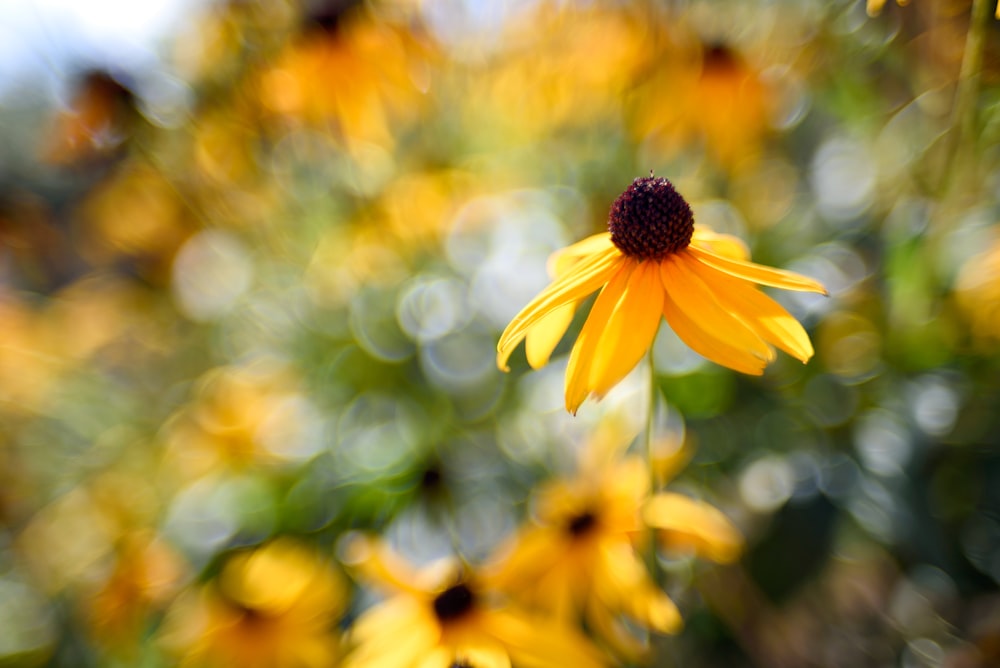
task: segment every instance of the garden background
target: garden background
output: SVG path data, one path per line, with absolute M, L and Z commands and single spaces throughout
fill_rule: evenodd
M 345 540 L 375 534 L 418 565 L 458 552 L 471 563 L 483 563 L 531 514 L 531 491 L 567 470 L 608 415 L 642 427 L 646 419 L 649 370 L 644 364 L 603 399 L 566 413 L 562 385 L 571 335 L 544 369 L 531 371 L 518 350 L 506 374 L 495 367 L 497 337 L 513 316 L 549 281 L 545 262 L 552 252 L 606 228 L 609 205 L 638 176 L 666 177 L 692 205 L 696 222 L 744 239 L 756 261 L 818 278 L 830 295 L 773 294 L 809 331 L 817 354 L 806 366 L 782 353 L 760 378 L 740 375 L 701 359 L 663 325 L 655 342 L 657 473 L 680 449 L 691 457 L 669 489 L 713 504 L 739 529 L 745 544 L 738 560 L 718 565 L 684 554 L 658 554 L 650 565 L 686 620 L 678 635 L 651 637 L 645 666 L 982 668 L 1000 665 L 1000 106 L 1000 23 L 984 0 L 913 0 L 905 6 L 853 0 L 592 0 L 289 2 L 283 0 L 164 3 L 155 30 L 110 31 L 126 7 L 47 2 L 6 5 L 0 17 L 0 231 L 0 666 L 202 666 L 194 646 L 218 641 L 189 605 L 235 559 L 283 539 L 321 560 L 341 585 L 323 632 L 335 643 L 378 598 L 344 563 Z

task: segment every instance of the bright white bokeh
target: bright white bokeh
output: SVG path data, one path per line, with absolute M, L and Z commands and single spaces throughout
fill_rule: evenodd
M 131 73 L 156 67 L 161 50 L 167 39 L 196 6 L 204 4 L 204 0 L 32 0 L 0 0 L 0 99 L 22 85 L 45 85 L 60 88 L 65 76 L 89 67 Z

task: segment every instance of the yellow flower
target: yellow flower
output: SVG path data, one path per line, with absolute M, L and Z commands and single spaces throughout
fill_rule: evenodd
M 709 360 L 743 373 L 758 375 L 775 356 L 772 344 L 805 363 L 814 352 L 805 330 L 783 307 L 757 289 L 755 283 L 792 290 L 826 293 L 821 283 L 798 274 L 751 263 L 744 245 L 734 238 L 695 227 L 690 207 L 666 179 L 650 177 L 637 179 L 611 206 L 608 233 L 594 235 L 557 253 L 550 264 L 557 279 L 522 310 L 506 328 L 498 343 L 497 365 L 505 371 L 511 351 L 525 338 L 528 363 L 534 368 L 543 367 L 570 324 L 579 302 L 600 288 L 600 292 L 569 356 L 565 399 L 567 410 L 574 413 L 588 396 L 602 397 L 635 367 L 653 343 L 662 315 L 685 343 Z
M 362 614 L 350 634 L 355 650 L 345 658 L 344 668 L 510 668 L 511 664 L 532 668 L 572 666 L 576 668 L 595 668 L 604 664 L 591 644 L 575 630 L 549 621 L 531 618 L 496 601 L 487 584 L 468 570 L 453 563 L 441 562 L 418 572 L 381 544 L 366 538 L 358 538 L 350 545 L 349 557 L 361 574 L 393 592 L 391 598 Z
M 955 286 L 955 294 L 957 303 L 969 322 L 974 341 L 986 350 L 995 349 L 996 342 L 1000 340 L 1000 237 L 990 244 L 988 248 L 970 259 L 962 268 L 958 275 Z
M 753 167 L 761 153 L 768 128 L 769 105 L 774 97 L 759 72 L 736 51 L 722 44 L 698 46 L 696 54 L 692 49 L 672 51 L 659 61 L 649 80 L 636 90 L 633 128 L 644 141 L 651 140 L 658 150 L 672 151 L 701 144 L 710 158 L 730 173 Z
M 881 11 L 886 3 L 886 0 L 867 0 L 866 5 L 866 10 L 868 15 L 873 17 L 878 15 Z M 899 6 L 905 6 L 909 4 L 909 0 L 895 0 Z M 1000 20 L 1000 3 L 998 3 L 995 12 L 995 17 Z
M 308 24 L 309 28 L 279 54 L 274 64 L 263 71 L 259 78 L 259 94 L 264 107 L 282 117 L 297 118 L 319 127 L 332 126 L 344 138 L 371 142 L 388 147 L 394 145 L 393 121 L 411 118 L 419 108 L 424 94 L 414 80 L 427 68 L 426 47 L 411 33 L 360 10 L 348 10 L 315 17 Z
M 339 653 L 334 630 L 336 619 L 344 608 L 345 587 L 338 575 L 315 554 L 289 539 L 279 539 L 259 549 L 235 556 L 226 563 L 218 580 L 180 599 L 172 608 L 166 622 L 163 644 L 182 657 L 179 666 L 190 667 L 325 668 L 334 663 Z
M 625 621 L 659 633 L 675 633 L 683 623 L 675 605 L 650 577 L 639 554 L 653 529 L 664 548 L 691 552 L 723 564 L 734 561 L 742 550 L 742 538 L 726 517 L 711 505 L 670 491 L 650 495 L 648 469 L 641 457 L 621 455 L 631 438 L 613 422 L 602 423 L 581 459 L 578 475 L 572 478 L 554 480 L 538 490 L 533 498 L 534 521 L 511 538 L 508 555 L 497 565 L 496 584 L 530 604 L 565 620 L 584 616 L 589 626 L 616 649 L 634 658 L 640 647 Z M 677 471 L 688 453 L 679 448 L 664 469 L 668 474 Z
M 183 572 L 180 557 L 163 541 L 147 530 L 138 530 L 123 536 L 116 547 L 115 563 L 106 580 L 86 596 L 82 602 L 91 630 L 97 639 L 117 649 L 131 650 L 146 625 L 151 612 L 158 609 L 175 591 Z

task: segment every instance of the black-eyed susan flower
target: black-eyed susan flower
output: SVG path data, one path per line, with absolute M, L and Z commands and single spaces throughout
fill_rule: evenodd
M 649 141 L 657 150 L 670 152 L 701 146 L 710 160 L 729 172 L 743 171 L 756 165 L 768 131 L 768 120 L 774 96 L 758 70 L 736 50 L 722 43 L 716 43 L 678 49 L 659 61 L 648 79 L 637 88 L 632 119 L 632 128 L 643 141 Z
M 576 668 L 596 668 L 605 664 L 587 639 L 571 628 L 547 620 L 530 617 L 498 601 L 486 582 L 468 569 L 453 562 L 440 562 L 422 570 L 415 569 L 379 542 L 366 538 L 357 538 L 349 545 L 348 556 L 360 575 L 387 590 L 391 597 L 362 614 L 349 634 L 353 649 L 342 664 L 345 668 L 508 668 L 512 665 L 536 668 L 572 666 Z
M 603 423 L 583 453 L 576 477 L 554 480 L 538 489 L 533 498 L 534 520 L 515 534 L 494 576 L 498 586 L 532 606 L 563 619 L 585 618 L 588 625 L 613 647 L 633 659 L 642 647 L 633 630 L 640 628 L 659 633 L 675 633 L 683 624 L 676 606 L 651 578 L 640 555 L 653 531 L 662 547 L 693 553 L 723 564 L 736 560 L 742 549 L 742 536 L 720 511 L 701 501 L 669 491 L 650 495 L 650 474 L 642 457 L 623 455 L 632 436 L 613 421 Z M 671 458 L 678 465 L 686 458 L 686 451 L 678 450 Z M 681 466 L 665 464 L 664 471 L 676 471 Z
M 821 283 L 794 273 L 748 262 L 746 247 L 735 238 L 695 227 L 691 208 L 667 179 L 651 177 L 636 179 L 611 207 L 607 233 L 595 235 L 556 253 L 550 264 L 556 280 L 514 317 L 499 339 L 497 364 L 503 371 L 514 348 L 525 339 L 528 363 L 534 368 L 543 367 L 568 328 L 579 302 L 600 288 L 600 292 L 571 352 L 566 375 L 565 404 L 573 414 L 588 396 L 602 397 L 636 366 L 651 346 L 663 317 L 690 348 L 716 363 L 747 374 L 758 375 L 775 356 L 773 345 L 806 363 L 814 352 L 804 328 L 779 304 L 756 288 L 756 284 L 826 294 Z
M 305 547 L 289 539 L 279 539 L 260 548 L 230 558 L 215 581 L 179 599 L 168 614 L 163 639 L 165 646 L 180 657 L 180 666 L 206 668 L 238 666 L 262 668 L 325 668 L 334 664 L 339 654 L 335 623 L 345 605 L 345 587 L 340 577 L 325 561 Z

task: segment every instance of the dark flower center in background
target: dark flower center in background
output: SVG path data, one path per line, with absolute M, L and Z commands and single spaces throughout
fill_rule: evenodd
M 739 61 L 737 55 L 723 44 L 712 44 L 705 49 L 703 60 L 703 68 L 707 71 L 734 71 L 739 69 Z
M 433 608 L 438 620 L 444 622 L 453 620 L 462 616 L 472 609 L 475 602 L 475 597 L 472 591 L 464 584 L 457 584 L 444 591 L 433 600 Z
M 637 178 L 615 201 L 610 210 L 608 227 L 613 242 L 625 256 L 643 260 L 660 260 L 687 247 L 690 243 L 694 227 L 693 215 L 689 205 L 666 178 L 649 177 Z
M 566 525 L 566 530 L 574 537 L 580 537 L 587 533 L 596 525 L 597 519 L 596 515 L 589 511 L 585 511 L 570 518 Z

